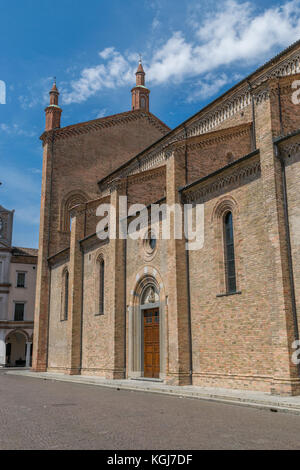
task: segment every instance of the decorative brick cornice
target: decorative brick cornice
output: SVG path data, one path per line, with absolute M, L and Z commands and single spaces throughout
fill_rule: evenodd
M 187 135 L 190 136 L 202 134 L 214 128 L 251 104 L 250 80 L 251 82 L 251 88 L 255 94 L 255 89 L 260 87 L 270 79 L 291 76 L 300 73 L 300 51 L 299 42 L 295 45 L 299 47 L 289 56 L 285 59 L 279 60 L 288 50 L 284 51 L 262 67 L 234 87 L 206 108 L 193 118 L 186 128 Z M 255 96 L 256 101 L 259 102 L 269 97 L 267 90 L 265 89 Z M 185 138 L 185 132 L 182 131 L 179 138 Z M 294 46 L 288 49 L 292 50 Z M 276 59 L 279 62 L 275 63 Z
M 102 180 L 98 185 L 102 195 L 109 194 L 112 189 L 115 188 L 116 182 L 134 175 L 142 173 L 152 168 L 160 167 L 161 168 L 175 149 L 177 152 L 185 151 L 186 141 L 175 141 L 173 136 L 168 139 L 167 138 L 157 147 L 152 151 L 146 153 L 145 156 L 138 157 L 128 164 Z M 208 134 L 192 137 L 187 140 L 187 145 L 189 150 L 207 147 L 215 143 L 221 143 L 236 137 L 243 136 L 248 134 L 250 137 L 252 122 L 228 128 L 219 130 L 207 133 Z
M 82 213 L 84 213 L 87 215 L 95 214 L 96 208 L 101 204 L 110 203 L 110 196 L 105 196 L 100 198 L 99 198 L 82 203 L 75 206 L 70 210 L 70 213 L 71 217 L 77 216 L 78 215 Z
M 92 249 L 109 244 L 110 241 L 109 238 L 102 240 L 98 238 L 97 233 L 93 233 L 83 239 L 79 241 L 80 245 L 85 253 Z
M 69 261 L 70 253 L 70 248 L 68 247 L 63 250 L 59 251 L 61 252 L 56 253 L 48 258 L 48 263 L 51 267 L 55 265 L 55 264 L 62 263 Z
M 289 158 L 294 156 L 300 154 L 300 141 L 296 142 L 293 142 L 280 147 L 281 148 L 281 152 L 283 156 Z
M 53 135 L 56 140 L 63 139 L 93 132 L 102 129 L 125 124 L 131 122 L 141 119 L 145 119 L 153 126 L 160 130 L 164 134 L 168 133 L 170 130 L 168 126 L 151 113 L 143 111 L 138 110 L 134 111 L 130 111 L 94 120 L 69 126 L 49 131 L 42 134 L 40 138 L 44 143 L 53 141 Z
M 33 327 L 33 323 L 35 322 L 28 320 L 21 321 L 7 320 L 0 320 L 0 329 L 4 329 L 21 328 L 27 328 L 32 329 Z
M 114 190 L 119 190 L 128 188 L 133 185 L 140 183 L 145 183 L 155 179 L 160 176 L 165 176 L 166 172 L 165 166 L 161 166 L 147 171 L 137 173 L 128 177 L 127 177 L 113 181 L 109 187 L 111 193 Z
M 155 148 L 155 150 L 144 155 L 146 156 L 141 158 L 137 157 L 128 164 L 115 171 L 115 172 L 102 180 L 98 184 L 99 190 L 103 196 L 109 194 L 111 189 L 115 183 L 115 181 L 130 177 L 130 176 L 144 172 L 155 167 L 161 167 L 164 163 L 166 159 L 165 150 L 169 144 L 169 138 L 159 146 Z
M 269 99 L 270 97 L 271 92 L 270 91 L 268 88 L 263 88 L 265 89 L 260 90 L 257 92 L 253 94 L 253 99 L 254 99 L 256 104 L 260 104 Z
M 11 263 L 27 264 L 36 265 L 38 260 L 38 257 L 36 256 L 12 256 L 11 261 Z
M 211 132 L 206 134 L 193 137 L 190 138 L 185 141 L 181 141 L 177 142 L 172 145 L 172 149 L 180 152 L 185 151 L 186 147 L 190 150 L 205 148 L 215 144 L 219 144 L 237 137 L 242 137 L 248 134 L 250 139 L 252 124 L 250 121 L 249 123 L 243 124 L 236 126 L 232 127 Z
M 225 168 L 223 173 L 216 177 L 213 176 L 206 179 L 186 192 L 182 193 L 183 202 L 188 203 L 201 203 L 219 194 L 223 191 L 232 189 L 257 178 L 260 176 L 261 171 L 259 158 L 255 157 L 256 158 L 247 164 L 239 165 L 236 169 L 234 164 L 229 170 Z

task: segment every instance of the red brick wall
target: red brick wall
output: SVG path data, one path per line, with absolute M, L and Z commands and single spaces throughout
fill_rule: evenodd
M 51 218 L 50 254 L 54 254 L 69 245 L 69 233 L 60 233 L 60 216 L 62 201 L 72 191 L 78 190 L 84 192 L 90 200 L 99 197 L 97 182 L 105 176 L 162 136 L 162 131 L 150 123 L 148 119 L 146 117 L 93 131 L 81 135 L 55 140 L 54 149 L 52 181 Z
M 211 138 L 207 135 L 198 137 L 194 139 L 190 139 L 187 152 L 187 168 L 188 184 L 211 173 L 225 166 L 235 160 L 251 152 L 251 130 L 249 125 L 236 128 L 233 128 L 232 131 L 223 135 L 218 132 L 210 133 Z M 195 140 L 194 144 L 191 142 Z

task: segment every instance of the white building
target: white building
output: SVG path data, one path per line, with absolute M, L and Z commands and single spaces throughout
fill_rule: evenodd
M 14 211 L 10 211 L 0 206 L 0 367 L 30 366 L 31 362 L 35 295 L 36 274 L 37 258 L 38 250 L 29 248 L 12 247 L 12 239 L 13 219 Z

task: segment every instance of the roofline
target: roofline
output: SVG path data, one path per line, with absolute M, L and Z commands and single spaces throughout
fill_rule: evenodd
M 209 179 L 210 178 L 215 176 L 232 167 L 242 162 L 247 160 L 252 157 L 260 153 L 260 149 L 256 149 L 250 153 L 221 168 L 185 186 L 179 188 L 178 190 L 180 193 L 193 187 Z
M 296 41 L 266 62 L 240 81 L 238 82 L 230 88 L 201 109 L 183 122 L 182 124 L 173 129 L 174 131 L 195 117 L 201 112 L 205 110 L 232 91 L 239 87 L 239 86 L 245 82 L 249 82 L 250 78 L 270 65 L 274 62 L 274 63 L 281 57 L 287 53 L 295 47 L 295 46 L 300 45 L 300 40 Z
M 70 247 L 66 247 L 68 248 L 63 248 L 65 249 L 61 250 L 47 258 L 47 261 L 49 261 L 59 255 L 65 253 L 63 252 L 68 252 L 66 251 L 70 250 Z
M 91 234 L 83 238 L 84 239 L 79 240 L 80 245 L 81 244 L 90 239 L 96 236 L 97 234 L 97 232 L 95 232 Z M 152 205 L 153 204 L 160 204 L 166 200 L 166 198 L 165 196 L 161 198 L 160 199 L 153 203 L 148 204 L 146 207 L 147 211 Z M 121 221 L 123 220 L 127 220 L 134 216 L 128 216 L 127 214 L 127 217 L 122 219 Z M 101 241 L 105 241 L 106 240 L 102 240 L 98 239 Z
M 284 141 L 290 138 L 300 134 L 300 129 L 297 130 L 292 132 L 284 136 L 280 136 L 276 138 L 273 141 L 275 145 L 279 144 Z
M 261 71 L 265 68 L 274 63 L 281 57 L 286 54 L 294 48 L 300 45 L 300 39 L 283 50 L 278 54 L 262 65 L 250 74 L 237 83 L 213 100 L 206 105 L 194 114 L 182 122 L 168 133 L 164 136 L 136 155 L 134 157 L 105 177 L 98 181 L 98 186 L 100 184 L 119 170 L 125 167 L 136 159 L 144 153 L 150 150 L 154 146 L 160 143 L 164 139 L 176 132 L 182 127 L 184 128 L 187 123 L 192 120 L 198 115 L 212 106 L 219 100 L 223 98 L 228 94 L 239 87 L 244 83 L 249 81 L 253 76 Z
M 166 131 L 170 130 L 169 126 L 162 121 L 156 116 L 152 113 L 146 110 L 129 110 L 124 112 L 102 117 L 87 121 L 75 123 L 68 126 L 55 128 L 48 131 L 44 131 L 39 138 L 43 141 L 45 136 L 54 132 L 58 134 L 61 132 L 67 132 L 76 129 L 83 128 L 88 126 L 92 126 L 98 123 L 109 123 L 115 120 L 125 118 L 130 116 L 135 115 L 143 114 L 148 115 L 155 119 L 162 126 L 166 129 Z
M 138 160 L 141 155 L 149 150 L 155 145 L 161 142 L 162 141 L 173 132 L 176 128 L 172 130 L 144 149 L 129 160 L 120 166 L 112 172 L 104 177 L 100 180 L 99 180 L 97 184 L 99 185 L 103 182 L 108 178 L 110 177 L 115 173 L 124 168 L 129 164 L 135 160 L 137 159 Z

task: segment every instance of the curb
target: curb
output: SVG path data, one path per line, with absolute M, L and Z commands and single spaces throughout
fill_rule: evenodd
M 222 396 L 223 395 L 207 394 L 196 392 L 189 392 L 185 390 L 175 390 L 142 386 L 144 387 L 117 383 L 102 383 L 89 379 L 84 379 L 80 378 L 80 380 L 71 378 L 73 376 L 63 377 L 40 375 L 37 373 L 24 372 L 18 371 L 6 371 L 5 375 L 12 375 L 52 381 L 98 386 L 104 388 L 109 388 L 120 391 L 123 390 L 137 392 L 152 393 L 180 398 L 195 399 L 212 402 L 233 405 L 249 407 L 276 412 L 280 412 L 291 413 L 300 415 L 300 404 L 296 407 L 292 405 L 275 403 L 271 401 L 260 401 L 250 400 L 246 398 Z

